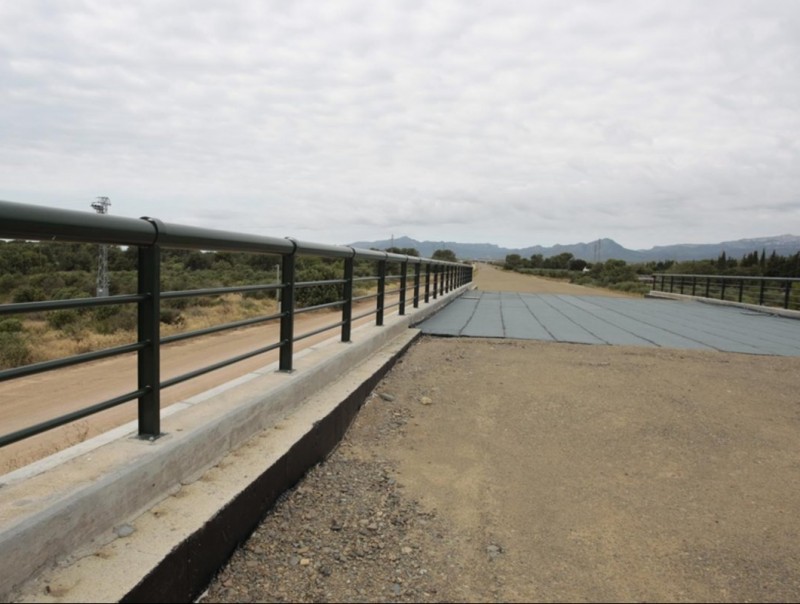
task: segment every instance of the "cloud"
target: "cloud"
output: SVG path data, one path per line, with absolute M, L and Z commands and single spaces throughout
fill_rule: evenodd
M 0 198 L 82 208 L 98 195 L 111 196 L 115 213 L 160 215 L 166 220 L 286 235 L 336 242 L 403 234 L 514 245 L 548 244 L 610 236 L 631 247 L 686 240 L 688 230 L 700 242 L 791 231 L 800 178 L 800 5 L 794 1 L 500 2 L 275 2 L 137 1 L 123 4 L 78 1 L 5 3 L 0 10 L 6 29 L 0 43 Z

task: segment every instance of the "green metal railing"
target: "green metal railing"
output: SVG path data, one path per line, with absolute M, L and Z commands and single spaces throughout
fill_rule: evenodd
M 800 282 L 798 278 L 716 275 L 700 275 L 657 273 L 652 276 L 652 290 L 658 291 L 760 305 L 795 310 L 800 309 L 800 287 L 793 288 L 794 283 Z
M 134 352 L 137 356 L 137 389 L 58 417 L 0 436 L 0 447 L 7 445 L 133 400 L 138 400 L 138 434 L 146 439 L 160 435 L 160 394 L 163 389 L 246 359 L 275 350 L 279 351 L 279 371 L 291 371 L 293 366 L 294 342 L 340 327 L 341 341 L 350 342 L 353 322 L 366 316 L 375 315 L 375 325 L 383 326 L 386 310 L 397 306 L 400 315 L 405 315 L 410 291 L 413 308 L 472 281 L 472 269 L 470 265 L 362 249 L 267 237 L 167 223 L 151 218 L 137 219 L 95 214 L 0 201 L 0 238 L 107 244 L 138 247 L 137 293 L 86 299 L 51 300 L 0 305 L 0 316 L 55 310 L 131 304 L 137 305 L 137 342 L 53 360 L 0 370 L 0 382 Z M 165 248 L 243 252 L 281 256 L 281 283 L 161 292 L 161 251 Z M 160 301 L 187 297 L 270 291 L 280 293 L 279 311 L 272 315 L 236 321 L 161 338 L 160 332 Z M 163 381 L 160 376 L 160 352 L 163 345 L 205 335 L 280 320 L 279 339 L 256 349 Z M 341 279 L 296 281 L 296 258 L 300 255 L 342 259 L 343 273 Z M 341 319 L 309 332 L 295 335 L 296 316 L 309 311 L 341 307 Z M 342 299 L 302 308 L 296 308 L 296 291 L 302 287 L 341 286 Z M 377 282 L 377 293 L 354 297 L 354 283 L 363 281 Z M 354 277 L 356 260 L 375 263 L 376 275 Z M 354 302 L 375 298 L 375 308 L 353 317 Z M 387 305 L 386 297 L 396 294 L 399 301 Z M 386 291 L 387 282 L 399 282 L 397 288 Z M 409 264 L 414 269 L 409 282 Z

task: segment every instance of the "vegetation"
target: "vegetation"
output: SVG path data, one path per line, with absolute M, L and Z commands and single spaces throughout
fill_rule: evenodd
M 137 316 L 134 304 L 20 314 L 10 318 L 0 318 L 0 367 L 10 367 L 134 341 Z M 0 241 L 0 303 L 86 298 L 95 296 L 97 245 L 46 242 Z M 271 285 L 278 281 L 280 257 L 273 255 L 163 249 L 161 266 L 161 287 L 163 292 L 248 285 Z M 171 299 L 162 301 L 161 318 L 162 332 L 166 334 L 196 329 L 249 317 L 270 315 L 278 311 L 275 291 Z M 109 246 L 108 253 L 111 295 L 136 293 L 138 249 Z M 297 282 L 340 280 L 343 275 L 343 260 L 298 255 L 296 263 Z M 343 293 L 341 284 L 323 284 L 296 289 L 297 307 L 307 307 L 341 300 Z M 370 277 L 376 274 L 374 261 L 357 261 L 354 270 L 356 277 Z M 376 281 L 364 280 L 356 283 L 356 296 L 376 288 Z M 397 272 L 397 264 L 389 263 L 389 273 Z
M 458 262 L 457 258 L 455 254 L 452 250 L 446 249 L 438 249 L 433 252 L 432 257 L 433 259 L 452 262 Z
M 612 259 L 604 262 L 590 263 L 582 259 L 574 258 L 571 253 L 564 253 L 544 259 L 541 254 L 534 254 L 528 259 L 516 254 L 507 255 L 503 267 L 509 270 L 553 278 L 566 279 L 578 284 L 603 287 L 635 293 L 646 293 L 650 288 L 650 283 L 639 277 L 663 272 L 671 274 L 751 276 L 784 277 L 800 277 L 800 252 L 791 256 L 781 256 L 774 252 L 768 257 L 764 250 L 747 254 L 740 259 L 730 258 L 723 252 L 716 260 L 686 261 L 679 262 L 671 261 L 628 264 L 624 261 Z

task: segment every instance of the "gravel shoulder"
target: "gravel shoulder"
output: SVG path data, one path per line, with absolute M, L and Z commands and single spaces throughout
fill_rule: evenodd
M 797 601 L 800 591 L 800 359 L 703 352 L 514 341 L 424 337 L 415 344 L 373 392 L 338 449 L 286 493 L 208 589 L 202 601 Z

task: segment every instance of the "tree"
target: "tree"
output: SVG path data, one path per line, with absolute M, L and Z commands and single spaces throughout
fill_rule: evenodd
M 415 248 L 406 248 L 394 247 L 390 247 L 385 250 L 386 252 L 400 254 L 410 256 L 419 257 L 420 255 L 419 251 Z
M 505 259 L 505 263 L 504 268 L 508 270 L 515 270 L 521 267 L 522 263 L 522 257 L 518 254 L 508 254 Z
M 573 254 L 568 252 L 564 252 L 555 256 L 545 259 L 544 264 L 544 268 L 557 269 L 567 269 L 571 260 L 573 259 Z
M 433 251 L 432 259 L 440 260 L 444 261 L 457 262 L 457 258 L 455 254 L 452 250 L 446 249 L 441 249 Z
M 530 259 L 530 264 L 531 268 L 542 268 L 544 265 L 544 259 L 542 254 L 533 254 Z
M 570 271 L 581 271 L 586 268 L 588 264 L 585 260 L 581 259 L 573 259 L 569 261 L 568 267 Z

